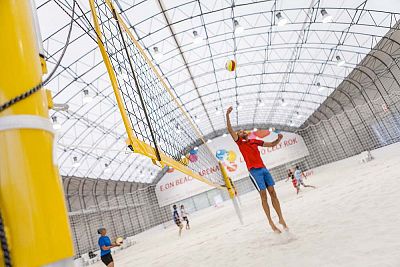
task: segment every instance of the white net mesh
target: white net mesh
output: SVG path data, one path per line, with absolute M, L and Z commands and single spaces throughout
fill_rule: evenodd
M 311 168 L 346 158 L 358 154 L 362 152 L 371 150 L 400 141 L 400 96 L 397 94 L 390 94 L 383 97 L 379 97 L 367 103 L 345 111 L 326 120 L 321 120 L 318 124 L 309 126 L 297 132 L 303 137 L 311 154 L 303 161 L 307 168 Z

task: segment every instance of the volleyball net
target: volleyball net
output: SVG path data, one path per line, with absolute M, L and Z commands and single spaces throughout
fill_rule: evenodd
M 202 135 L 167 84 L 144 50 L 135 38 L 110 0 L 90 0 L 91 9 L 99 47 L 105 63 L 128 136 L 128 145 L 135 152 L 151 158 L 153 162 L 161 167 L 173 168 L 214 187 L 219 187 L 225 183 L 218 165 L 218 161 L 208 147 Z M 211 168 L 218 171 L 206 172 L 202 171 Z

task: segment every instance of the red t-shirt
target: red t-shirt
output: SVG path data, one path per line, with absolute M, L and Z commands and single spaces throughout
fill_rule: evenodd
M 239 137 L 237 141 L 236 142 L 239 148 L 240 152 L 241 152 L 246 163 L 246 165 L 248 169 L 249 170 L 253 168 L 265 168 L 265 166 L 262 160 L 260 155 L 260 151 L 258 150 L 258 146 L 262 146 L 264 143 L 264 141 L 255 139 L 252 139 L 246 140 Z

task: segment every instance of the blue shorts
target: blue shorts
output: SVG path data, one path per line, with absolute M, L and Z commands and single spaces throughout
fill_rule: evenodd
M 273 186 L 276 184 L 275 183 L 272 176 L 269 171 L 265 168 L 254 168 L 250 169 L 250 178 L 254 185 L 258 191 L 263 190 L 264 190 L 269 186 Z

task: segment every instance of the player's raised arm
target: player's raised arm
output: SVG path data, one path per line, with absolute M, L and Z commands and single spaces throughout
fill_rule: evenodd
M 283 135 L 282 134 L 278 134 L 278 138 L 275 141 L 271 142 L 264 142 L 262 146 L 265 147 L 273 147 L 279 144 L 281 140 L 283 137 Z
M 238 139 L 238 135 L 237 134 L 232 128 L 230 120 L 230 113 L 232 112 L 233 108 L 231 107 L 229 107 L 226 112 L 226 116 L 227 126 L 228 131 L 234 140 L 235 141 L 239 140 Z

